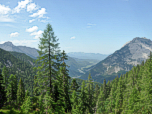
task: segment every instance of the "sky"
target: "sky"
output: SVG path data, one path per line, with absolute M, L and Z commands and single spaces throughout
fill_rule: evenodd
M 40 38 L 48 23 L 50 23 L 57 39 L 59 39 L 58 43 L 61 51 L 65 50 L 66 53 L 73 52 L 97 53 L 104 54 L 109 54 L 113 53 L 118 50 L 127 42 L 132 40 L 136 37 L 145 37 L 148 39 L 152 40 L 152 6 L 151 8 L 152 2 L 151 0 L 0 0 L 0 44 L 10 41 L 16 46 L 23 46 L 32 47 L 38 49 L 38 45 L 40 44 Z

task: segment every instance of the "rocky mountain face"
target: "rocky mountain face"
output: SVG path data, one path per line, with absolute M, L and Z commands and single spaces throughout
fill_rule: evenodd
M 108 80 L 111 79 L 109 80 L 113 79 L 119 74 L 120 77 L 120 71 L 121 73 L 125 73 L 130 70 L 131 70 L 133 66 L 137 66 L 137 64 L 142 64 L 140 63 L 144 60 L 145 62 L 146 60 L 150 54 L 150 51 L 152 51 L 152 41 L 149 39 L 136 37 L 131 41 L 126 43 L 121 49 L 116 51 L 112 54 L 110 55 L 105 59 L 96 64 L 89 68 L 84 69 L 86 72 L 87 73 L 80 77 L 80 79 L 87 79 L 87 77 L 89 74 L 90 71 L 92 78 L 95 80 L 93 81 L 103 82 L 104 78 Z

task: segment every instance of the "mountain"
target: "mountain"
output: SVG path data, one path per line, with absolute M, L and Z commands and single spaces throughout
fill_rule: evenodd
M 106 54 L 92 53 L 76 52 L 69 52 L 71 53 L 67 53 L 67 55 L 74 58 L 83 59 L 89 59 L 100 60 L 100 61 L 104 59 L 109 55 L 111 54 L 107 54 L 106 56 Z
M 101 60 L 88 59 L 84 59 L 86 60 L 82 59 L 74 58 L 69 56 L 68 58 L 69 59 L 65 61 L 70 68 L 68 69 L 69 71 L 69 75 L 72 77 L 78 77 L 84 74 L 83 69 L 83 68 L 87 68 L 99 62 Z M 21 55 L 17 57 L 25 56 L 26 55 L 22 55 L 24 54 L 28 55 L 26 57 L 28 56 L 34 59 L 38 59 L 37 58 L 39 55 L 37 51 L 39 50 L 34 48 L 23 46 L 16 46 L 12 44 L 13 43 L 9 41 L 7 42 L 3 43 L 5 44 L 0 44 L 0 48 L 6 51 L 8 51 L 14 55 L 15 57 L 15 54 L 19 54 Z M 28 60 L 29 58 L 28 62 L 31 64 L 33 64 L 33 62 L 31 62 L 35 60 L 31 60 L 29 57 Z M 15 53 L 15 52 L 19 52 L 20 53 Z
M 0 44 L 0 48 L 6 51 L 13 51 L 17 52 L 24 53 L 29 56 L 35 59 L 36 59 L 37 55 L 38 57 L 39 55 L 37 51 L 39 50 L 34 48 L 23 46 L 15 46 L 11 43 L 13 42 L 8 41 L 8 42 L 3 43 L 5 44 Z
M 101 61 L 95 65 L 94 65 L 89 68 L 85 68 L 84 70 L 85 74 L 80 77 L 80 79 L 87 79 L 88 74 L 89 76 L 89 72 L 90 72 L 93 79 L 98 82 L 103 82 L 104 79 L 109 80 L 110 80 L 114 79 L 117 75 L 120 76 L 120 75 L 125 73 L 131 70 L 133 66 L 137 66 L 137 64 L 141 64 L 142 61 L 146 61 L 146 60 L 150 54 L 150 51 L 152 51 L 152 42 L 150 39 L 137 37 L 131 41 L 127 42 L 121 49 L 116 51 L 112 54 L 110 55 L 105 59 Z

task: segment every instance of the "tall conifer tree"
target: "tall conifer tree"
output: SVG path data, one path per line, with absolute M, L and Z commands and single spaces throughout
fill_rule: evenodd
M 9 74 L 8 68 L 5 66 L 4 66 L 2 71 L 2 75 L 4 79 L 5 85 L 5 90 L 6 90 L 8 82 L 8 78 Z
M 63 63 L 60 63 L 60 72 L 61 76 L 60 74 L 61 78 L 60 76 L 61 80 L 61 87 L 59 87 L 63 89 L 63 93 L 62 93 L 64 98 L 62 99 L 64 99 L 65 107 L 65 111 L 66 113 L 68 109 L 70 111 L 72 109 L 70 100 L 69 89 L 69 79 L 71 79 L 71 78 L 68 73 L 70 71 L 65 68 L 70 66 L 66 65 L 65 60 L 69 59 L 66 57 L 68 57 L 65 52 L 64 49 L 62 53 L 61 54 L 59 62 L 60 61 Z
M 16 75 L 11 74 L 8 80 L 9 83 L 8 84 L 6 90 L 7 91 L 6 94 L 7 99 L 7 103 L 9 103 L 9 105 L 13 105 L 11 104 L 14 103 L 17 99 L 17 95 L 16 97 L 17 91 L 17 79 Z
M 85 81 L 83 81 L 81 87 L 81 92 L 79 96 L 78 103 L 79 101 L 79 106 L 78 106 L 80 111 L 83 112 L 80 114 L 85 114 L 85 112 L 87 109 L 87 104 L 88 106 L 87 101 L 87 96 L 85 92 Z
M 39 87 L 39 89 L 40 93 L 44 92 L 44 89 L 48 91 L 50 91 L 50 95 L 53 97 L 54 97 L 52 91 L 53 93 L 54 89 L 52 82 L 54 82 L 55 81 L 51 79 L 56 79 L 57 72 L 59 69 L 59 65 L 58 61 L 55 60 L 57 60 L 57 56 L 59 55 L 60 50 L 56 50 L 60 47 L 58 47 L 59 43 L 54 43 L 58 41 L 58 38 L 56 41 L 56 36 L 54 36 L 54 34 L 52 26 L 49 24 L 47 24 L 46 28 L 42 34 L 42 36 L 44 37 L 40 38 L 40 46 L 39 44 L 40 51 L 38 51 L 40 57 L 38 57 L 38 59 L 36 61 L 39 65 L 37 69 L 40 70 L 37 73 L 37 79 L 36 79 L 38 83 Z M 33 69 L 36 70 L 36 67 Z M 48 86 L 49 84 L 49 88 Z
M 87 106 L 89 113 L 93 114 L 92 113 L 94 112 L 93 108 L 96 107 L 94 105 L 93 98 L 94 100 L 94 95 L 93 97 L 94 93 L 93 83 L 92 80 L 93 82 L 90 72 L 88 78 L 87 82 L 86 91 L 87 96 L 87 100 L 88 108 Z
M 22 104 L 23 104 L 25 96 L 25 90 L 23 82 L 21 78 L 20 78 L 18 86 L 17 95 L 17 103 L 19 107 L 19 109 Z
M 7 101 L 5 87 L 5 82 L 1 72 L 1 68 L 0 71 L 0 109 L 3 107 L 5 102 Z

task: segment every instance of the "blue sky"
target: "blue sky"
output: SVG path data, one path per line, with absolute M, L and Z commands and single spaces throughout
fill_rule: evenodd
M 20 45 L 37 48 L 40 41 L 39 37 L 40 37 L 49 22 L 52 26 L 55 34 L 59 39 L 58 43 L 61 50 L 65 50 L 66 53 L 73 52 L 98 53 L 105 54 L 109 54 L 113 53 L 118 50 L 127 42 L 131 40 L 136 37 L 145 37 L 152 40 L 152 6 L 151 8 L 152 2 L 151 0 L 21 0 L 0 0 L 0 44 L 10 40 L 14 45 L 18 46 Z

